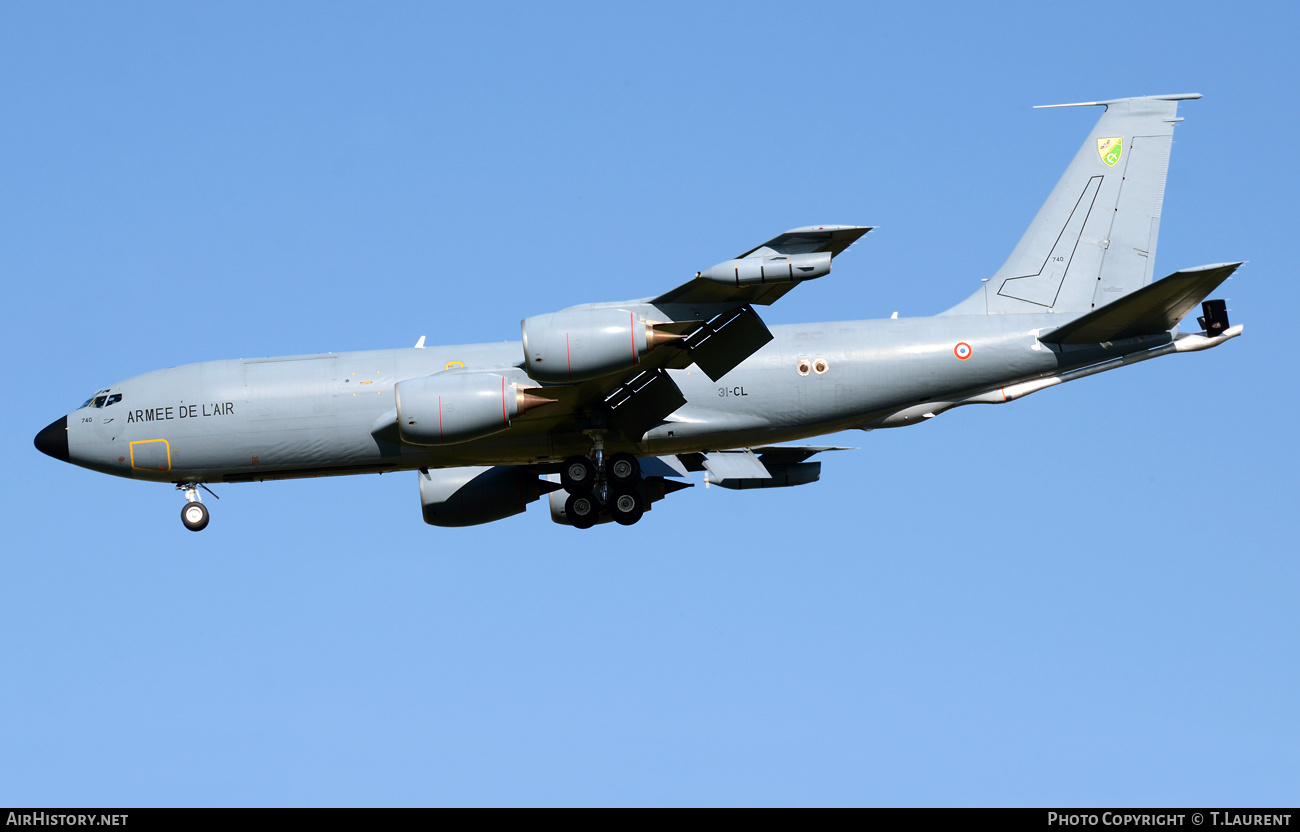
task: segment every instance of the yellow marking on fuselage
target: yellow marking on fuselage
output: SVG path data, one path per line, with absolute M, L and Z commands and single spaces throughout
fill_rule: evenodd
M 136 470 L 155 471 L 169 471 L 171 466 L 171 455 L 169 442 L 164 439 L 155 439 L 151 440 L 139 440 L 130 442 L 130 449 L 131 467 Z M 140 445 L 153 443 L 162 441 L 167 453 L 167 466 L 165 469 L 159 468 L 149 468 L 135 465 L 135 446 Z

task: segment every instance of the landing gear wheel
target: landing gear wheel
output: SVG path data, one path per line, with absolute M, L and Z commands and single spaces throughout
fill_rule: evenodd
M 619 453 L 611 456 L 606 464 L 606 476 L 611 484 L 617 486 L 628 486 L 640 479 L 640 466 L 636 457 L 627 453 Z
M 573 494 L 567 500 L 565 506 L 565 513 L 570 525 L 580 529 L 587 529 L 595 525 L 599 515 L 599 505 L 593 496 L 585 494 Z
M 561 472 L 561 484 L 564 489 L 571 494 L 589 494 L 595 483 L 596 470 L 593 464 L 587 457 L 575 456 L 565 460 Z
M 203 530 L 209 523 L 209 512 L 202 503 L 195 501 L 187 503 L 182 509 L 181 518 L 183 523 L 187 529 L 196 532 Z
M 644 509 L 641 497 L 635 493 L 625 492 L 615 494 L 610 501 L 608 508 L 613 519 L 621 525 L 632 525 L 639 521 L 644 513 Z

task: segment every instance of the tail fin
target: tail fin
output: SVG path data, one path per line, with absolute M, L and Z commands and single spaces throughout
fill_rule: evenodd
M 1151 283 L 1169 155 L 1178 101 L 1202 97 L 1197 93 L 1051 106 L 1103 106 L 1107 108 L 1004 265 L 975 294 L 943 314 L 1059 313 L 1077 317 Z

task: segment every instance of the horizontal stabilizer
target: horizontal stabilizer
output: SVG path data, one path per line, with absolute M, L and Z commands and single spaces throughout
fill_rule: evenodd
M 1041 342 L 1064 345 L 1093 344 L 1151 335 L 1169 331 L 1234 272 L 1241 262 L 1205 266 L 1179 271 L 1143 287 L 1038 338 Z

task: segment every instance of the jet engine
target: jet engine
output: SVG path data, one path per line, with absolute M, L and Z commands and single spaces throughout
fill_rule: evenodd
M 505 377 L 496 373 L 451 371 L 399 382 L 396 386 L 396 420 L 401 441 L 415 445 L 436 446 L 478 439 L 507 429 L 513 419 L 527 410 L 554 401 L 527 393 L 509 383 Z
M 557 382 L 582 381 L 636 366 L 642 356 L 658 345 L 681 337 L 656 330 L 653 324 L 629 311 L 613 308 L 576 308 L 528 318 L 522 321 L 523 348 L 527 371 L 532 378 L 542 381 Z
M 826 275 L 831 271 L 832 252 L 797 254 L 742 258 L 723 262 L 696 274 L 697 278 L 702 278 L 729 285 L 739 286 L 757 284 L 793 283 Z
M 523 469 L 509 466 L 465 467 L 419 471 L 419 485 L 423 515 L 426 523 L 443 527 L 459 527 L 483 524 L 521 513 L 542 495 L 561 486 L 543 480 Z

